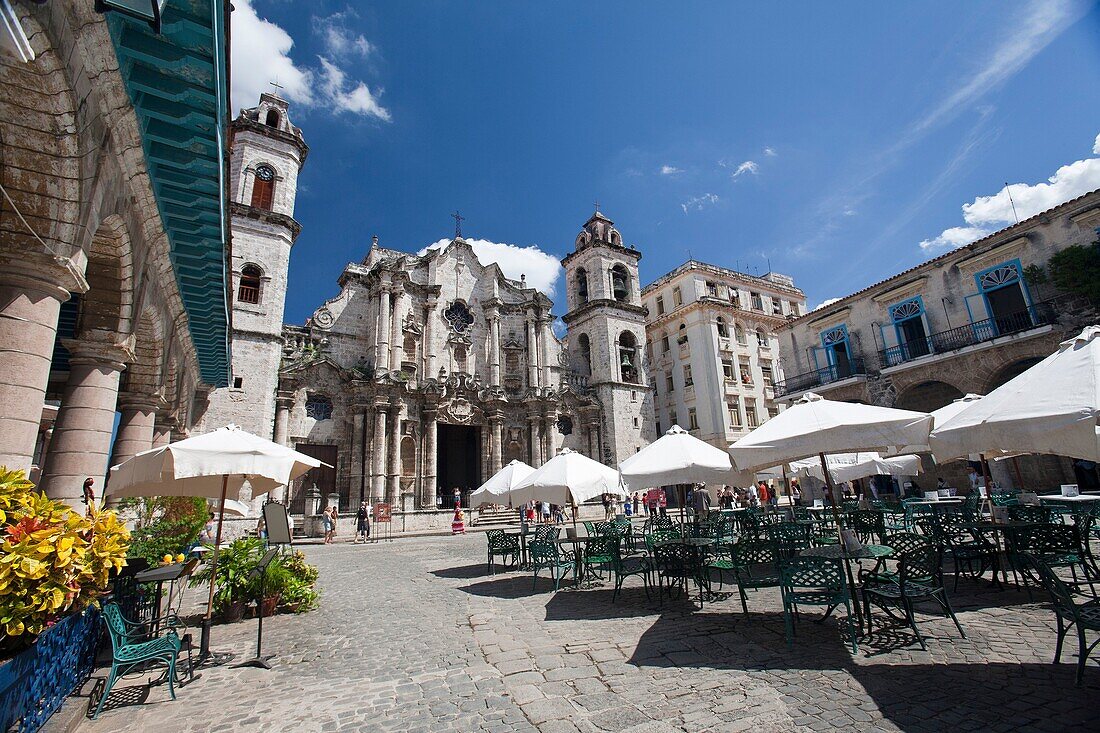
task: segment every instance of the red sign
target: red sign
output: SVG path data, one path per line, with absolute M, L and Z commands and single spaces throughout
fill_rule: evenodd
M 382 522 L 387 523 L 392 521 L 392 514 L 391 505 L 387 503 L 376 503 L 374 507 L 374 521 L 377 523 Z
M 667 498 L 665 493 L 662 489 L 654 488 L 647 491 L 645 502 L 647 506 L 658 506 L 662 507 L 667 506 Z

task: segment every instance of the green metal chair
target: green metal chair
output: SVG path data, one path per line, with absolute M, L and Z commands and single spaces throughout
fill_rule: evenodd
M 597 576 L 603 578 L 602 570 L 610 570 L 614 561 L 613 548 L 619 546 L 620 538 L 613 534 L 604 534 L 592 537 L 584 543 L 584 554 L 582 560 L 585 570 L 585 576 L 590 571 L 594 571 Z
M 795 557 L 802 551 L 808 549 L 813 545 L 812 536 L 812 525 L 803 523 L 791 522 L 783 522 L 775 524 L 765 525 L 764 531 L 769 541 L 776 546 L 784 557 Z
M 914 533 L 906 532 L 898 532 L 884 536 L 882 544 L 889 547 L 893 550 L 893 558 L 884 558 L 880 559 L 876 566 L 870 570 L 860 569 L 858 580 L 862 583 L 898 583 L 898 574 L 896 564 L 904 554 L 920 547 L 930 547 L 935 546 L 930 537 Z M 895 570 L 890 570 L 889 562 L 892 559 L 895 564 Z
M 1091 562 L 1090 554 L 1084 548 L 1087 544 L 1077 526 L 1053 524 L 1022 527 L 1011 535 L 1011 553 L 1016 556 L 1027 554 L 1033 556 L 1048 568 L 1069 568 L 1075 585 L 1079 587 L 1078 568 L 1080 568 L 1084 582 L 1088 583 L 1095 598 L 1096 594 L 1094 585 L 1095 575 Z M 1024 572 L 1028 580 L 1029 573 Z
M 795 632 L 794 623 L 798 619 L 800 606 L 821 606 L 827 609 L 819 622 L 824 622 L 839 605 L 843 604 L 847 612 L 845 619 L 853 653 L 858 653 L 856 624 L 852 623 L 852 609 L 844 570 L 839 560 L 811 557 L 796 557 L 780 561 L 781 587 L 784 610 L 787 644 L 792 647 Z
M 1076 686 L 1081 687 L 1088 656 L 1100 642 L 1100 636 L 1088 645 L 1086 638 L 1086 631 L 1100 632 L 1100 599 L 1094 599 L 1079 603 L 1074 599 L 1073 591 L 1041 559 L 1026 553 L 1020 557 L 1021 564 L 1036 574 L 1040 583 L 1050 596 L 1053 609 L 1056 616 L 1058 636 L 1054 659 L 1055 664 L 1059 663 L 1065 638 L 1074 627 L 1076 627 L 1079 647 L 1076 677 Z
M 1008 515 L 1010 520 L 1014 522 L 1025 522 L 1037 524 L 1052 524 L 1054 513 L 1050 507 L 1045 506 L 1023 505 L 1008 506 Z
M 636 574 L 642 576 L 644 588 L 648 600 L 650 596 L 651 575 L 654 569 L 654 563 L 650 557 L 643 555 L 623 555 L 622 551 L 621 542 L 614 542 L 609 546 L 613 557 L 611 566 L 615 582 L 615 586 L 612 597 L 614 603 L 626 578 Z
M 118 678 L 137 668 L 150 664 L 162 665 L 167 668 L 167 678 L 171 699 L 176 700 L 174 685 L 176 661 L 182 647 L 181 641 L 174 628 L 161 635 L 148 637 L 148 624 L 136 623 L 125 619 L 116 603 L 108 602 L 103 605 L 103 617 L 112 643 L 112 666 L 101 695 L 92 718 L 97 719 L 110 692 Z
M 780 553 L 774 542 L 763 540 L 742 540 L 732 547 L 731 559 L 744 615 L 748 615 L 746 589 L 757 589 L 771 587 L 779 587 L 781 580 L 778 564 L 780 559 Z
M 653 547 L 653 562 L 657 572 L 659 597 L 663 605 L 664 593 L 664 586 L 667 580 L 669 598 L 671 598 L 673 589 L 679 587 L 682 592 L 687 592 L 687 581 L 695 577 L 694 560 L 694 548 L 678 542 L 671 542 L 664 544 L 659 544 Z
M 506 559 L 511 558 L 513 568 L 517 566 L 519 561 L 521 548 L 519 536 L 506 534 L 503 529 L 491 529 L 486 532 L 488 547 L 488 570 L 490 574 L 495 574 L 494 556 L 501 556 L 503 565 L 507 566 Z
M 868 583 L 863 586 L 862 594 L 869 637 L 873 632 L 873 617 L 871 613 L 871 604 L 880 608 L 891 618 L 908 624 L 914 631 L 922 650 L 926 650 L 925 642 L 916 624 L 914 612 L 914 602 L 929 599 L 935 600 L 952 620 L 964 639 L 966 634 L 950 606 L 942 576 L 942 551 L 936 546 L 924 546 L 912 550 L 902 555 L 899 562 L 898 579 L 897 583 Z M 890 611 L 892 607 L 900 609 L 904 615 L 901 619 Z
M 557 543 L 553 541 L 535 541 L 529 543 L 528 551 L 533 573 L 533 589 L 537 588 L 537 580 L 540 569 L 549 571 L 553 580 L 555 592 L 559 589 L 561 579 L 568 573 L 574 571 L 574 564 L 571 560 L 565 559 L 561 556 Z
M 862 544 L 883 544 L 883 539 L 886 534 L 884 515 L 881 511 L 856 509 L 847 513 L 845 520 L 848 528 L 855 532 Z

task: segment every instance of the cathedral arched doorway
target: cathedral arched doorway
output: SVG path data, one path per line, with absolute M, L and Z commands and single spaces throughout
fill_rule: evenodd
M 462 492 L 464 503 L 467 496 L 482 483 L 481 466 L 481 426 L 439 423 L 437 427 L 437 505 L 446 508 L 453 507 L 453 493 L 456 488 Z

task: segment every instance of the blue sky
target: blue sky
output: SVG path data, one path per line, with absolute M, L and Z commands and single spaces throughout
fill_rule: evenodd
M 345 263 L 363 258 L 375 233 L 385 246 L 414 252 L 453 233 L 452 210 L 462 211 L 464 231 L 516 278 L 521 270 L 562 301 L 557 268 L 543 255 L 564 256 L 596 202 L 643 255 L 640 274 L 647 283 L 690 257 L 762 275 L 769 268 L 792 275 L 812 305 L 836 298 L 1013 222 L 1003 187 L 1008 181 L 1021 219 L 1100 185 L 1100 11 L 1094 3 L 1069 1 L 875 3 L 577 2 L 545 3 L 416 1 L 365 3 L 234 0 L 234 105 L 250 107 L 267 82 L 277 77 L 312 150 L 300 180 L 296 217 L 305 226 L 292 255 L 286 319 L 298 324 L 337 289 L 336 280 Z

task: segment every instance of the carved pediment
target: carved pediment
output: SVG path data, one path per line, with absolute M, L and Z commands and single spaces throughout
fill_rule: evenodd
M 417 335 L 421 334 L 423 330 L 423 326 L 419 320 L 413 312 L 409 311 L 403 320 L 402 325 L 402 331 L 405 333 L 409 333 Z
M 441 405 L 438 414 L 438 418 L 441 422 L 460 425 L 479 424 L 484 423 L 484 414 L 482 410 L 464 397 L 458 396 L 452 398 Z
M 502 348 L 506 350 L 523 350 L 525 347 L 516 335 L 514 331 L 511 331 L 505 338 L 502 344 Z

